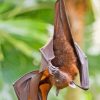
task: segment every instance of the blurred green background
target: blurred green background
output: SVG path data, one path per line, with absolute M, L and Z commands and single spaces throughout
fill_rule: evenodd
M 33 70 L 39 69 L 40 61 L 41 57 L 39 52 L 39 48 L 43 46 L 48 40 L 50 36 L 51 33 L 53 33 L 54 13 L 54 4 L 56 0 L 0 0 L 0 100 L 17 100 L 16 96 L 13 89 L 13 83 L 20 77 L 26 73 L 27 73 Z M 90 82 L 90 90 L 86 92 L 81 91 L 81 94 L 76 94 L 81 96 L 79 100 L 100 100 L 100 67 L 100 16 L 100 0 L 92 0 L 88 2 L 91 6 L 91 11 L 89 8 L 85 13 L 85 26 L 84 35 L 85 33 L 84 42 L 84 48 L 83 48 L 88 57 L 89 62 Z M 65 100 L 65 96 L 67 93 L 67 89 L 63 89 L 60 93 L 58 97 L 55 96 L 55 88 L 53 88 L 50 92 L 48 99 L 49 100 Z

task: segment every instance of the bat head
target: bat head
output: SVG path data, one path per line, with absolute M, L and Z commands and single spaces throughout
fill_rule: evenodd
M 64 72 L 60 70 L 59 69 L 58 73 L 54 74 L 52 78 L 51 77 L 53 84 L 58 88 L 56 89 L 61 89 L 65 87 L 69 86 L 73 88 L 75 88 L 75 86 L 73 82 L 72 83 L 72 79 L 71 76 L 67 73 Z
M 52 81 L 51 80 L 52 84 L 56 86 L 56 96 L 58 96 L 59 92 L 59 90 L 64 88 L 68 86 L 70 86 L 72 88 L 76 88 L 76 84 L 74 84 L 74 82 L 72 80 L 71 76 L 69 74 L 59 70 L 58 74 L 57 72 L 52 78 L 51 77 Z

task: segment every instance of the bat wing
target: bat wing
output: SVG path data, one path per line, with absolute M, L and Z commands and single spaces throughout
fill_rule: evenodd
M 41 76 L 41 73 L 38 73 L 38 71 L 34 71 L 36 72 L 31 72 L 25 75 L 17 81 L 16 81 L 14 85 L 13 85 L 17 96 L 18 98 L 18 100 L 33 100 L 33 99 L 29 99 L 31 98 L 31 93 L 34 97 L 34 99 L 35 100 L 38 100 L 38 87 Z M 34 80 L 34 84 L 33 82 Z
M 42 71 L 40 74 L 38 71 L 35 71 L 31 72 L 25 75 L 17 81 L 16 81 L 14 85 L 13 85 L 17 96 L 18 98 L 18 100 L 48 100 L 46 99 L 49 91 L 51 87 L 50 81 L 49 83 L 48 79 L 49 81 L 48 77 L 46 80 L 41 80 L 42 75 Z
M 42 57 L 41 63 L 41 67 L 40 71 L 42 71 L 46 69 L 47 69 L 48 65 L 49 67 L 49 63 L 55 56 L 54 57 L 53 44 L 53 39 L 51 39 L 45 46 L 40 49 L 40 50 Z
M 89 79 L 88 66 L 88 62 L 87 57 L 84 53 L 80 48 L 76 42 L 75 45 L 78 56 L 79 60 L 80 60 L 80 64 L 81 64 L 79 68 L 78 67 L 80 75 L 81 87 L 86 90 L 89 89 Z

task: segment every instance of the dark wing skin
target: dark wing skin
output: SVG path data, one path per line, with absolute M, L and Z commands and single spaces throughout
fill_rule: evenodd
M 18 98 L 18 100 L 28 100 L 30 97 L 30 91 L 31 93 L 30 88 L 31 88 L 35 91 L 36 91 L 35 94 L 33 93 L 34 98 L 37 98 L 33 100 L 38 100 L 37 97 L 38 93 L 37 89 L 38 91 L 39 80 L 40 82 L 41 75 L 38 74 L 38 71 L 34 71 L 36 72 L 32 72 L 25 75 L 23 77 L 16 81 L 14 85 L 13 85 L 17 96 Z M 35 80 L 33 86 L 33 87 L 30 87 L 32 86 L 31 85 L 33 80 Z M 34 86 L 36 87 L 34 88 L 33 88 Z
M 42 75 L 43 77 L 43 73 L 41 72 L 39 73 L 38 71 L 34 71 L 32 72 L 31 72 L 23 76 L 23 77 L 16 81 L 14 85 L 13 85 L 17 96 L 18 100 L 47 100 L 47 96 L 49 91 L 51 88 L 50 80 L 49 82 L 48 80 L 50 79 L 46 78 L 42 80 L 41 79 Z
M 84 53 L 80 48 L 77 43 L 75 43 L 75 47 L 79 58 L 80 59 L 81 65 L 80 64 L 81 67 L 79 69 L 80 74 L 81 88 L 85 89 L 83 90 L 88 90 L 89 88 L 89 78 L 88 65 L 88 61 L 87 57 Z
M 51 61 L 55 56 L 54 57 L 53 44 L 53 39 L 51 39 L 47 44 L 40 49 L 41 54 L 42 56 L 41 63 L 41 67 L 40 71 L 43 71 L 48 68 L 49 64 Z

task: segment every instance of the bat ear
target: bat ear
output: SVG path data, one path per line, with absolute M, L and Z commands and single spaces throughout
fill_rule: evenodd
M 68 84 L 71 88 L 76 88 L 76 85 L 73 81 Z

